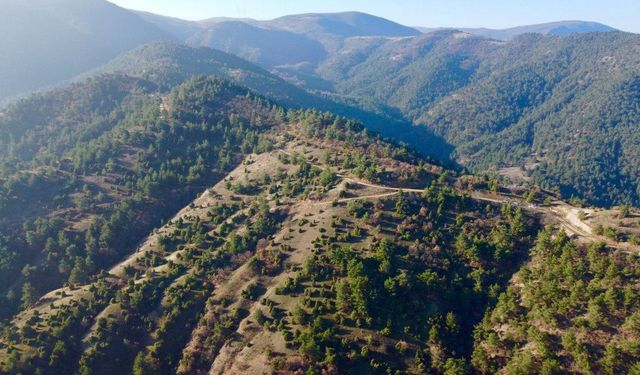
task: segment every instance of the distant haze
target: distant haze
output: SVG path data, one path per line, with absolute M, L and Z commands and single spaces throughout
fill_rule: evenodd
M 640 24 L 637 19 L 640 12 L 640 0 L 567 0 L 563 1 L 549 0 L 528 1 L 516 0 L 490 0 L 484 1 L 462 0 L 404 0 L 400 3 L 383 0 L 281 0 L 277 1 L 251 0 L 219 1 L 197 0 L 112 0 L 117 4 L 127 8 L 147 11 L 170 16 L 194 20 L 223 16 L 230 17 L 246 17 L 260 19 L 270 19 L 290 14 L 318 12 L 362 11 L 392 20 L 405 25 L 426 27 L 505 28 L 563 20 L 580 20 L 600 22 L 624 31 L 640 33 Z
M 292 14 L 267 21 L 259 21 L 245 18 L 213 17 L 208 16 L 238 14 L 221 5 L 212 10 L 203 8 L 198 17 L 207 20 L 198 22 L 175 18 L 187 10 L 199 9 L 195 0 L 186 3 L 169 17 L 146 12 L 129 10 L 104 0 L 0 0 L 2 5 L 0 15 L 0 89 L 0 107 L 28 93 L 57 85 L 104 64 L 119 55 L 141 45 L 162 40 L 168 40 L 193 46 L 214 48 L 249 61 L 299 85 L 316 90 L 333 91 L 333 82 L 318 75 L 319 70 L 335 57 L 344 56 L 341 52 L 364 48 L 364 56 L 368 56 L 367 50 L 390 38 L 418 37 L 422 35 L 418 29 L 394 22 L 388 19 L 360 12 L 324 13 L 309 13 L 311 6 L 307 6 L 302 14 Z M 532 25 L 503 30 L 480 28 L 464 28 L 469 34 L 496 39 L 510 40 L 524 33 L 565 36 L 575 33 L 612 31 L 607 25 L 580 21 Z M 290 8 L 286 0 L 258 17 L 266 18 L 277 10 L 284 11 Z M 398 7 L 387 11 L 373 2 L 371 7 L 361 4 L 361 8 L 376 8 L 380 14 L 393 13 Z M 141 0 L 130 0 L 125 6 L 135 9 Z M 153 10 L 167 3 L 160 0 L 147 10 Z M 339 8 L 330 1 L 324 4 L 327 9 Z M 254 16 L 254 11 L 265 7 L 257 5 L 246 15 Z M 431 12 L 422 15 L 441 15 L 447 13 Z M 248 6 L 252 3 L 247 0 L 243 4 Z M 354 7 L 359 4 L 345 3 Z

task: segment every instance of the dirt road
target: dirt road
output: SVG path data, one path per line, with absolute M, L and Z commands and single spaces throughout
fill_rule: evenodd
M 527 203 L 524 199 L 520 199 L 509 196 L 481 191 L 475 191 L 471 193 L 471 199 L 498 204 L 513 204 L 523 208 L 524 210 L 538 214 L 546 217 L 569 233 L 575 235 L 580 239 L 586 242 L 606 242 L 610 247 L 619 249 L 629 252 L 633 251 L 637 252 L 640 250 L 627 243 L 621 243 L 615 242 L 605 237 L 595 234 L 591 227 L 579 218 L 579 209 L 561 201 L 557 201 L 548 206 L 538 206 Z M 383 190 L 392 191 L 393 192 L 342 199 L 337 202 L 344 202 L 361 199 L 374 199 L 388 196 L 392 196 L 400 192 L 422 193 L 425 189 L 412 189 L 393 187 L 370 183 L 351 177 L 340 175 L 338 176 L 350 183 L 372 188 Z

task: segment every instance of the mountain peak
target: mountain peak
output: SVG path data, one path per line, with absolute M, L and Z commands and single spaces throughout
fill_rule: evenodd
M 322 32 L 337 35 L 344 37 L 361 36 L 412 36 L 419 35 L 419 31 L 383 18 L 365 13 L 352 11 L 353 12 L 327 13 L 312 13 L 284 16 L 268 22 L 270 24 L 296 32 Z

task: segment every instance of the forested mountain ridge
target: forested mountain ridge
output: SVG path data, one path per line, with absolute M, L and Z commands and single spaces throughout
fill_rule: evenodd
M 330 354 L 326 369 L 338 372 L 350 363 L 360 370 L 414 365 L 408 353 L 399 361 L 382 347 L 371 350 L 381 363 L 349 357 L 347 347 L 360 350 L 360 343 L 341 344 L 327 335 L 315 337 L 321 330 L 354 327 L 370 330 L 387 328 L 378 340 L 398 340 L 386 337 L 396 331 L 424 336 L 424 327 L 415 320 L 410 328 L 388 321 L 392 316 L 411 315 L 416 307 L 430 312 L 433 308 L 402 297 L 409 293 L 406 277 L 416 278 L 424 267 L 420 247 L 409 248 L 421 235 L 413 228 L 422 220 L 408 215 L 421 214 L 433 230 L 423 233 L 448 248 L 432 269 L 443 274 L 432 281 L 454 291 L 462 287 L 469 296 L 455 308 L 451 297 L 434 292 L 434 321 L 448 310 L 457 310 L 461 321 L 481 319 L 469 306 L 492 301 L 485 292 L 471 292 L 472 281 L 504 286 L 528 240 L 534 221 L 517 210 L 484 209 L 484 204 L 464 197 L 447 184 L 447 174 L 411 153 L 368 134 L 360 123 L 313 111 L 286 111 L 225 81 L 201 77 L 178 86 L 164 99 L 139 88 L 145 81 L 116 76 L 103 76 L 75 89 L 79 94 L 61 98 L 63 108 L 46 127 L 35 126 L 24 133 L 49 131 L 49 143 L 38 147 L 37 158 L 28 152 L 31 138 L 10 127 L 8 131 L 20 140 L 13 157 L 33 165 L 50 164 L 43 177 L 65 175 L 67 188 L 47 217 L 13 226 L 16 232 L 7 231 L 8 250 L 19 251 L 16 269 L 23 269 L 18 285 L 9 282 L 3 306 L 7 315 L 16 298 L 24 311 L 13 318 L 2 340 L 2 365 L 5 372 L 26 371 L 99 373 L 141 371 L 173 373 L 232 371 L 237 359 L 229 335 L 255 319 L 282 327 L 262 331 L 265 339 L 279 343 L 276 348 L 291 353 L 291 360 L 270 364 L 281 371 L 309 367 L 309 361 Z M 103 96 L 109 87 L 115 99 L 94 116 L 112 118 L 91 141 L 59 147 L 57 140 L 66 135 L 66 120 L 75 110 L 90 114 L 86 105 L 103 106 L 102 102 L 72 105 L 97 85 Z M 463 265 L 449 265 L 456 227 L 464 222 L 455 216 L 465 211 L 469 216 L 469 233 L 484 233 L 482 242 L 499 250 L 484 266 L 468 264 L 487 273 L 473 276 Z M 437 347 L 453 356 L 469 356 L 471 324 L 461 323 L 459 341 L 439 343 Z M 297 299 L 307 282 L 314 279 L 320 293 L 328 298 L 326 307 Z M 380 183 L 431 187 L 422 194 L 380 191 Z M 491 222 L 519 235 L 511 240 L 504 232 L 504 244 L 490 238 Z M 325 290 L 330 271 L 337 277 L 345 277 L 341 291 Z M 403 302 L 395 312 L 374 308 L 384 300 Z M 299 304 L 290 323 L 277 311 L 293 308 L 287 295 Z M 39 190 L 38 178 L 19 187 L 24 196 Z M 354 289 L 358 279 L 375 276 L 375 283 L 358 291 Z M 186 207 L 157 231 L 151 228 L 172 216 L 180 202 Z M 272 312 L 257 307 L 265 288 L 268 297 Z M 15 185 L 8 185 L 7 203 L 11 204 L 17 194 Z M 286 324 L 299 326 L 303 334 L 286 333 Z M 404 351 L 414 346 L 399 339 L 399 347 Z M 136 249 L 145 229 L 150 236 Z M 295 276 L 296 268 L 304 266 L 304 276 Z M 123 118 L 111 117 L 120 110 L 128 115 Z M 448 280 L 456 273 L 466 281 Z M 415 293 L 429 286 L 417 283 Z M 373 250 L 377 265 L 366 255 Z M 414 252 L 402 262 L 397 256 Z M 197 198 L 188 206 L 182 198 Z M 67 287 L 51 291 L 66 280 Z M 343 334 L 347 341 L 359 335 Z M 510 243 L 518 250 L 505 252 Z M 10 111 L 4 118 L 16 118 Z
M 424 155 L 439 160 L 440 163 L 454 165 L 450 158 L 451 148 L 448 144 L 424 127 L 415 127 L 409 122 L 392 114 L 368 111 L 353 103 L 334 96 L 309 92 L 298 86 L 258 66 L 227 53 L 205 47 L 196 48 L 169 42 L 159 42 L 141 46 L 116 58 L 107 64 L 88 73 L 83 77 L 104 74 L 123 74 L 148 80 L 158 85 L 160 89 L 165 91 L 197 75 L 214 75 L 224 77 L 250 89 L 259 94 L 289 108 L 313 108 L 360 120 L 370 129 L 396 141 L 406 143 Z
M 514 287 L 512 276 L 542 261 L 554 262 L 556 252 L 546 252 L 548 233 L 533 242 L 543 220 L 580 234 L 579 250 L 591 239 L 606 241 L 588 259 L 599 270 L 572 276 L 588 283 L 596 271 L 604 284 L 624 275 L 629 286 L 624 293 L 624 309 L 612 305 L 611 316 L 631 322 L 618 329 L 634 338 L 633 312 L 638 310 L 637 257 L 627 256 L 628 269 L 605 267 L 614 255 L 638 250 L 640 229 L 630 221 L 621 226 L 630 234 L 608 226 L 601 235 L 583 235 L 585 224 L 571 224 L 553 210 L 578 211 L 534 189 L 520 198 L 489 179 L 458 177 L 403 147 L 386 142 L 355 121 L 312 110 L 287 110 L 228 81 L 204 77 L 192 79 L 161 95 L 156 84 L 140 78 L 106 74 L 63 91 L 33 98 L 34 109 L 51 102 L 26 120 L 18 115 L 29 101 L 3 114 L 1 127 L 9 134 L 13 168 L 3 169 L 3 218 L 7 218 L 2 240 L 3 275 L 17 275 L 3 280 L 3 334 L 0 340 L 0 370 L 10 373 L 221 373 L 272 372 L 386 373 L 390 371 L 449 373 L 490 372 L 495 368 L 572 369 L 574 364 L 595 369 L 631 369 L 632 349 L 608 336 L 586 342 L 580 335 L 575 339 L 582 357 L 553 356 L 547 352 L 528 351 L 527 337 L 517 336 L 518 341 L 495 342 L 492 323 Z M 29 209 L 33 194 L 55 203 L 41 212 Z M 593 330 L 606 329 L 617 321 L 589 320 Z M 602 354 L 603 344 L 621 348 L 620 357 Z M 67 137 L 78 123 L 87 128 L 81 137 Z M 589 295 L 597 305 L 602 298 L 594 283 Z M 558 339 L 530 336 L 552 347 Z M 19 120 L 33 125 L 24 129 L 13 125 Z M 9 209 L 18 199 L 23 212 Z M 558 320 L 566 311 L 553 307 Z M 544 289 L 560 299 L 561 291 Z M 619 215 L 636 215 L 628 208 Z M 580 214 L 596 218 L 596 211 Z
M 162 118 L 165 106 L 175 107 L 183 94 L 179 90 L 165 102 L 151 82 L 121 76 L 101 76 L 65 90 L 31 98 L 5 112 L 2 118 L 2 182 L 0 208 L 2 212 L 2 314 L 6 317 L 27 300 L 20 301 L 20 288 L 28 288 L 36 297 L 55 284 L 60 285 L 69 278 L 82 280 L 118 259 L 139 241 L 139 236 L 192 199 L 193 191 L 207 181 L 216 181 L 218 174 L 233 164 L 236 150 L 253 142 L 264 148 L 258 130 L 240 126 L 241 122 L 268 123 L 267 119 L 273 117 L 271 104 L 225 81 L 210 81 L 206 101 L 211 111 L 218 110 L 225 114 L 198 113 L 211 121 L 204 125 L 193 125 L 203 120 L 197 118 L 181 119 L 180 126 Z
M 565 33 L 561 36 L 525 34 L 506 42 L 476 36 L 463 32 L 448 30 L 419 35 L 400 32 L 374 36 L 364 33 L 330 33 L 326 27 L 314 24 L 321 18 L 311 15 L 287 17 L 265 23 L 248 20 L 231 21 L 226 19 L 211 21 L 208 27 L 222 28 L 241 26 L 266 34 L 276 32 L 289 33 L 286 38 L 311 38 L 306 42 L 299 40 L 306 48 L 293 48 L 304 55 L 294 59 L 302 64 L 283 61 L 276 63 L 263 61 L 259 54 L 277 50 L 222 37 L 216 38 L 217 43 L 230 43 L 231 52 L 254 61 L 291 82 L 349 104 L 383 116 L 423 125 L 446 141 L 440 143 L 443 150 L 454 148 L 457 160 L 474 172 L 520 169 L 519 175 L 547 188 L 559 190 L 565 197 L 580 196 L 595 204 L 608 206 L 623 203 L 639 204 L 638 179 L 640 172 L 632 159 L 625 156 L 635 153 L 635 109 L 634 72 L 638 70 L 638 35 L 618 32 Z M 319 43 L 314 49 L 306 50 L 312 43 Z M 439 152 L 438 157 L 445 157 L 446 152 Z M 554 25 L 541 25 L 545 30 Z M 623 114 L 619 120 L 613 113 Z M 250 54 L 240 51 L 246 47 Z M 596 147 L 587 151 L 594 142 Z

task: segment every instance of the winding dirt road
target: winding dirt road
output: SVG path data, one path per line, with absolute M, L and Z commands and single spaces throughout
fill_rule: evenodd
M 590 226 L 578 217 L 579 209 L 569 205 L 561 201 L 555 201 L 552 205 L 546 206 L 538 206 L 526 203 L 524 199 L 516 198 L 509 196 L 481 191 L 472 191 L 471 198 L 475 200 L 488 202 L 496 204 L 512 204 L 520 207 L 529 212 L 542 215 L 569 233 L 575 235 L 579 238 L 587 242 L 605 242 L 608 246 L 628 252 L 638 252 L 639 250 L 630 244 L 615 242 L 603 236 L 596 235 Z M 393 192 L 349 198 L 338 200 L 338 202 L 346 202 L 361 199 L 374 199 L 396 195 L 401 191 L 413 193 L 422 193 L 424 189 L 414 189 L 393 187 L 370 183 L 352 177 L 341 175 L 337 175 L 347 182 L 371 188 L 390 191 Z M 323 204 L 332 202 L 320 202 Z
M 628 252 L 640 252 L 639 248 L 628 243 L 621 243 L 613 241 L 603 236 L 595 234 L 590 226 L 578 217 L 578 208 L 571 206 L 565 202 L 557 200 L 550 205 L 546 206 L 538 206 L 527 203 L 524 199 L 497 193 L 491 193 L 483 191 L 473 191 L 470 195 L 472 199 L 497 204 L 511 204 L 522 208 L 527 211 L 540 215 L 563 229 L 570 234 L 573 234 L 585 242 L 605 242 L 608 246 Z M 375 199 L 394 195 L 399 193 L 400 191 L 414 193 L 422 193 L 425 189 L 400 188 L 376 184 L 354 178 L 345 174 L 337 173 L 336 175 L 341 178 L 346 182 L 372 188 L 389 191 L 389 193 L 385 193 L 349 198 L 338 200 L 338 202 L 346 202 L 361 199 Z M 284 150 L 279 150 L 283 153 L 289 156 L 294 156 L 291 152 Z M 315 167 L 322 169 L 327 167 L 311 163 Z M 333 202 L 319 202 L 316 204 L 325 204 Z

